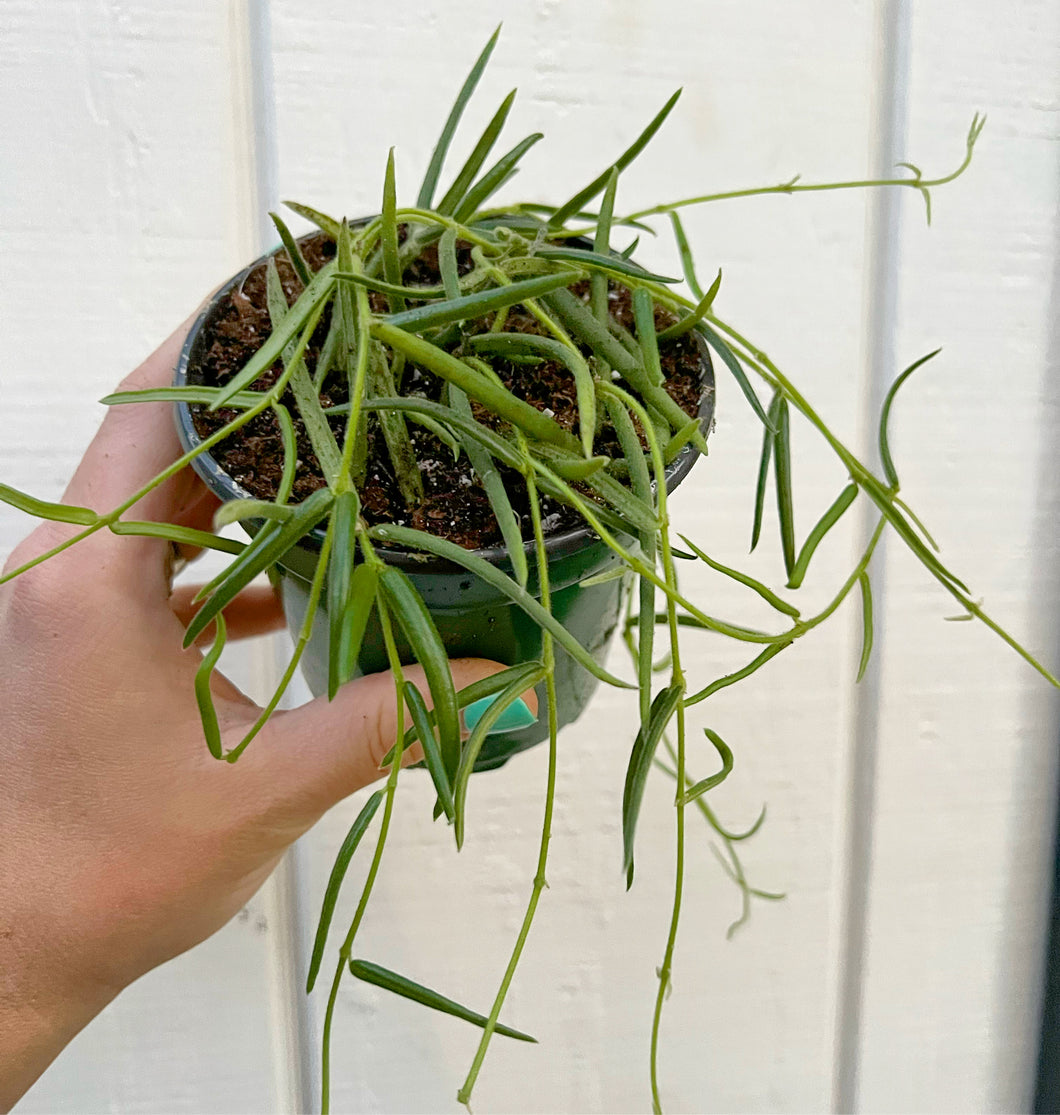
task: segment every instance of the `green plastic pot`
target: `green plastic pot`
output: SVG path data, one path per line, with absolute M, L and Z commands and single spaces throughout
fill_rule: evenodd
M 477 657 L 495 660 L 509 666 L 541 657 L 541 631 L 522 610 L 464 569 L 436 558 L 379 549 L 380 557 L 407 572 L 430 611 L 450 657 Z M 585 587 L 581 582 L 616 565 L 619 561 L 589 528 L 584 527 L 549 536 L 547 546 L 553 614 L 601 665 L 620 620 L 627 578 L 617 578 Z M 319 528 L 292 548 L 278 563 L 279 587 L 290 632 L 298 632 L 304 620 L 311 582 L 324 533 Z M 555 680 L 560 728 L 574 721 L 586 707 L 599 681 L 557 646 Z M 202 355 L 203 330 L 233 288 L 239 286 L 264 257 L 243 270 L 217 292 L 195 322 L 183 346 L 173 381 L 178 386 L 197 382 L 194 371 Z M 527 728 L 488 736 L 474 768 L 485 771 L 503 765 L 511 756 L 548 738 L 547 717 Z M 328 626 L 325 591 L 314 619 L 313 633 L 302 659 L 302 672 L 314 696 L 327 692 Z M 221 501 L 253 497 L 207 453 L 195 457 L 192 467 Z M 388 668 L 382 638 L 373 613 L 373 623 L 366 632 L 358 664 L 361 675 Z M 706 343 L 699 337 L 702 366 L 701 426 L 705 433 L 711 428 L 714 406 L 714 374 Z M 672 491 L 688 473 L 699 454 L 688 445 L 667 468 L 667 490 Z M 177 432 L 186 451 L 201 444 L 187 404 L 176 404 Z M 476 551 L 478 555 L 509 574 L 513 571 L 506 549 L 500 547 Z M 537 595 L 536 564 L 532 542 L 525 544 L 531 576 L 528 588 Z M 398 641 L 404 662 L 412 659 L 408 646 Z M 250 521 L 242 525 L 253 535 L 262 523 Z M 544 684 L 538 688 L 539 707 L 545 709 Z

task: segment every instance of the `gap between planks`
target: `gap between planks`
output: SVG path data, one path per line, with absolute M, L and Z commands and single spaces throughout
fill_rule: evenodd
M 278 204 L 278 161 L 269 0 L 232 0 L 230 12 L 232 135 L 236 168 L 236 223 L 243 256 L 247 261 L 265 252 L 276 239 L 267 211 Z M 305 871 L 298 844 L 289 850 L 262 890 L 268 926 L 266 974 L 268 989 L 276 1097 L 279 1111 L 306 1112 L 317 1109 L 315 1086 L 317 1076 L 309 1006 L 305 988 L 308 943 L 299 910 L 305 903 Z M 279 682 L 290 644 L 284 635 L 261 640 L 255 656 L 255 674 L 264 692 L 271 692 Z M 289 705 L 290 693 L 281 704 Z
M 876 785 L 886 591 L 885 577 L 888 536 L 883 534 L 869 569 L 874 599 L 874 650 L 862 681 L 855 688 L 850 708 L 846 782 L 842 787 L 840 847 L 840 887 L 837 905 L 837 972 L 832 1107 L 834 1112 L 854 1112 L 858 1109 L 863 995 L 865 976 L 867 929 L 872 880 L 872 849 L 876 811 Z M 870 465 L 879 464 L 874 433 L 880 410 L 896 368 L 895 360 L 902 198 L 897 190 L 872 190 L 868 199 L 865 316 L 865 372 L 861 404 L 862 448 Z M 875 0 L 871 30 L 874 40 L 871 177 L 889 177 L 904 154 L 907 127 L 911 29 L 910 0 Z M 857 533 L 858 554 L 863 553 L 875 526 L 874 505 L 862 500 Z M 854 621 L 858 633 L 850 645 L 860 652 L 860 616 Z

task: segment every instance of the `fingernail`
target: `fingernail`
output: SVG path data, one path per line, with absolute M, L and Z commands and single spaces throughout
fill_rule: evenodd
M 494 734 L 527 728 L 537 721 L 537 717 L 523 699 L 519 698 L 507 707 L 500 715 L 487 734 Z M 465 726 L 468 732 L 473 731 L 482 717 L 495 701 L 495 697 L 491 696 L 480 699 L 466 706 L 462 713 Z

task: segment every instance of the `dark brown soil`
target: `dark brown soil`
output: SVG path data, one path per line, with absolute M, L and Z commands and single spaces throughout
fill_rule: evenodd
M 409 422 L 409 430 L 419 463 L 426 497 L 420 507 L 407 507 L 400 494 L 380 430 L 373 417 L 369 420 L 368 474 L 360 493 L 365 520 L 413 526 L 449 539 L 470 549 L 498 545 L 501 537 L 483 489 L 464 455 L 454 462 L 452 451 L 428 430 Z M 204 330 L 199 367 L 189 370 L 189 382 L 221 386 L 236 374 L 270 334 L 265 291 L 265 267 L 261 264 L 230 295 Z M 283 468 L 284 449 L 275 414 L 266 411 L 213 449 L 213 456 L 236 481 L 258 498 L 274 499 Z M 554 361 L 517 364 L 494 359 L 493 365 L 512 393 L 539 409 L 551 411 L 560 426 L 578 433 L 575 385 L 570 371 Z M 668 392 L 691 417 L 697 414 L 700 398 L 700 358 L 694 338 L 687 336 L 660 347 L 660 355 Z M 292 397 L 286 399 L 297 433 L 299 468 L 291 499 L 298 503 L 325 483 Z M 401 393 L 439 399 L 444 385 L 435 375 L 414 365 L 405 367 Z M 580 521 L 574 510 L 542 496 L 546 531 L 566 530 Z M 518 474 L 502 469 L 514 509 L 522 517 L 525 537 L 532 537 L 525 487 Z M 429 250 L 404 273 L 406 285 L 439 282 L 436 256 Z M 200 436 L 207 437 L 239 413 L 225 408 L 212 413 L 201 407 L 193 407 L 193 418 Z M 612 283 L 610 297 L 614 319 L 635 335 L 630 295 L 627 289 Z M 349 401 L 344 375 L 332 369 L 324 383 L 320 398 L 325 409 Z M 335 255 L 334 244 L 320 235 L 301 244 L 308 263 L 314 270 Z M 303 289 L 284 251 L 277 256 L 278 269 L 289 304 L 294 302 Z M 505 331 L 541 332 L 538 322 L 520 306 L 509 310 Z M 329 326 L 326 312 L 307 350 L 306 362 L 311 375 Z M 620 457 L 617 439 L 608 424 L 595 440 L 598 453 Z M 283 371 L 279 361 L 253 384 L 253 390 L 267 390 Z M 345 432 L 345 415 L 329 419 L 340 444 Z M 661 330 L 674 319 L 666 310 L 656 307 L 656 326 Z M 499 423 L 474 402 L 475 417 L 496 427 Z M 386 299 L 372 294 L 374 310 L 386 311 Z M 471 265 L 462 251 L 457 257 L 462 271 Z

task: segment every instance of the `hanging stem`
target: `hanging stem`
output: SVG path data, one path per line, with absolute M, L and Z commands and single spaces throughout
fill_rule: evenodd
M 330 1042 L 333 1018 L 340 982 L 352 954 L 352 946 L 366 911 L 379 869 L 389 829 L 405 741 L 404 720 L 404 678 L 389 616 L 382 594 L 376 600 L 380 624 L 389 662 L 395 681 L 397 708 L 396 742 L 393 749 L 390 769 L 386 784 L 384 808 L 375 850 L 351 926 L 340 948 L 338 962 L 330 991 L 323 1024 L 321 1070 L 321 1115 L 327 1115 L 330 1110 Z M 383 568 L 384 564 L 374 552 L 366 535 L 361 530 L 360 539 L 364 560 Z
M 537 866 L 525 915 L 476 1052 L 466 1078 L 457 1095 L 458 1101 L 469 1108 L 471 1094 L 483 1062 L 506 996 L 531 928 L 542 890 L 547 886 L 546 867 L 551 836 L 556 784 L 558 717 L 555 684 L 555 657 L 552 636 L 546 631 L 542 631 L 542 661 L 546 670 L 545 679 L 549 724 L 549 756 L 545 804 Z M 542 607 L 551 610 L 551 597 L 546 550 L 538 496 L 532 470 L 528 467 L 526 471 L 527 491 L 533 526 Z M 519 444 L 528 462 L 529 452 L 524 437 L 519 433 Z
M 683 699 L 677 702 L 676 713 L 677 751 L 676 755 L 675 826 L 675 880 L 670 924 L 662 964 L 659 970 L 659 984 L 653 1016 L 650 1051 L 650 1078 L 654 1113 L 662 1112 L 658 1081 L 658 1050 L 662 1010 L 670 985 L 683 896 L 685 857 L 685 791 L 687 778 L 685 761 L 686 727 L 685 705 Z M 677 604 L 677 578 L 669 534 L 665 465 L 661 446 L 645 407 L 631 395 L 609 384 L 608 391 L 635 413 L 641 424 L 650 452 L 655 480 L 659 526 L 659 551 L 665 584 L 668 628 L 670 637 L 671 687 L 684 692 L 686 684 L 680 656 Z

